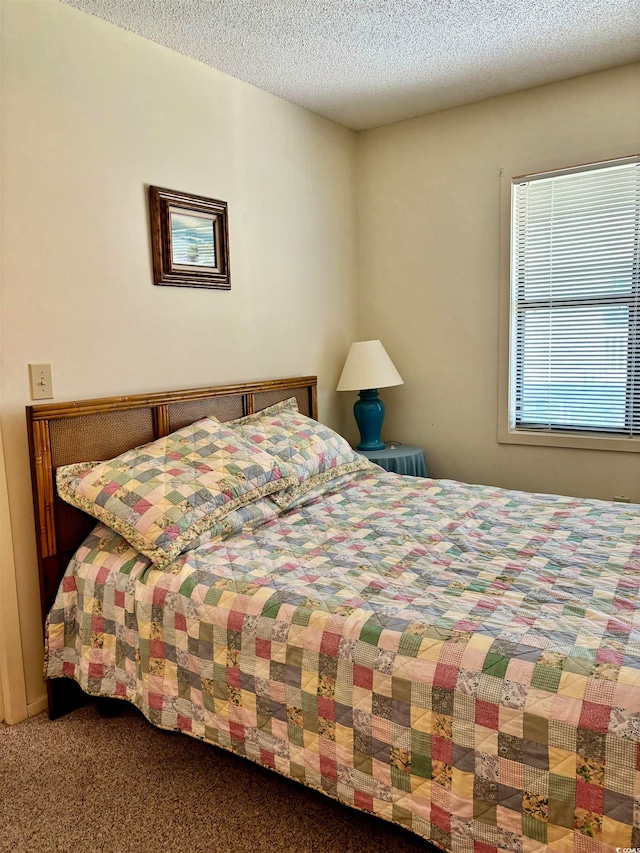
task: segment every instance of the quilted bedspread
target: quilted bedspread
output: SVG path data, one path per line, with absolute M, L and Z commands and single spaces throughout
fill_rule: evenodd
M 398 822 L 451 853 L 551 851 L 593 853 L 640 846 L 640 508 L 393 475 L 376 469 L 336 480 L 336 491 L 261 524 L 248 525 L 224 540 L 203 541 L 161 571 L 100 524 L 72 560 L 48 621 L 47 675 L 74 677 L 88 693 L 128 698 L 157 726 L 176 729 L 246 756 L 354 806 Z

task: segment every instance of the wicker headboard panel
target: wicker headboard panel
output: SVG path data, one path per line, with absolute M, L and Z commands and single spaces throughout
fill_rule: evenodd
M 43 619 L 52 605 L 61 579 L 73 553 L 96 523 L 92 518 L 62 501 L 55 491 L 55 472 L 57 467 L 75 462 L 107 459 L 134 447 L 146 443 L 206 416 L 212 416 L 224 421 L 260 410 L 279 401 L 295 395 L 301 413 L 317 418 L 316 377 L 302 377 L 245 384 L 39 405 L 27 407 L 27 414 Z

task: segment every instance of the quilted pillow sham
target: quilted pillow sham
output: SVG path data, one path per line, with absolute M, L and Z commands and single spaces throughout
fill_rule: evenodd
M 57 487 L 61 498 L 111 527 L 159 568 L 164 568 L 194 539 L 233 511 L 258 499 L 297 484 L 297 478 L 283 461 L 246 441 L 240 434 L 211 419 L 204 419 L 148 444 L 128 451 L 113 459 L 98 463 L 80 463 L 59 468 L 57 472 Z
M 297 501 L 306 493 L 320 485 L 339 476 L 373 467 L 367 459 L 353 450 L 345 439 L 328 427 L 298 412 L 296 398 L 290 398 L 261 411 L 226 423 L 245 439 L 281 460 L 291 468 L 297 480 L 296 484 L 270 496 L 281 508 L 287 508 L 293 501 Z

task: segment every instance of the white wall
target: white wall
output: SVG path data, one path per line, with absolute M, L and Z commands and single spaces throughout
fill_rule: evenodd
M 381 338 L 407 384 L 385 390 L 383 396 L 387 404 L 386 437 L 425 446 L 432 475 L 513 488 L 610 499 L 623 494 L 640 503 L 640 454 L 632 453 L 504 445 L 498 444 L 498 348 L 499 344 L 500 246 L 509 237 L 500 231 L 501 168 L 511 176 L 633 154 L 640 152 L 640 65 L 633 65 L 426 116 L 359 134 L 358 143 L 360 338 Z
M 27 362 L 52 362 L 55 399 L 64 400 L 317 373 L 321 414 L 333 427 L 342 428 L 344 408 L 333 390 L 356 325 L 355 280 L 355 133 L 273 96 L 70 7 L 52 2 L 3 2 L 2 193 L 2 275 L 1 384 L 2 418 L 15 562 L 3 561 L 0 572 L 17 587 L 28 701 L 32 709 L 40 707 L 44 694 L 40 613 L 24 408 L 29 402 Z M 229 205 L 232 288 L 230 292 L 154 286 L 152 281 L 146 191 L 147 184 L 224 199 Z

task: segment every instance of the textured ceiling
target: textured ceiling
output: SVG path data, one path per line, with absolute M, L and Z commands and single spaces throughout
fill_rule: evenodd
M 62 0 L 69 5 L 95 15 L 352 128 L 364 129 L 470 102 L 640 60 L 640 0 Z

